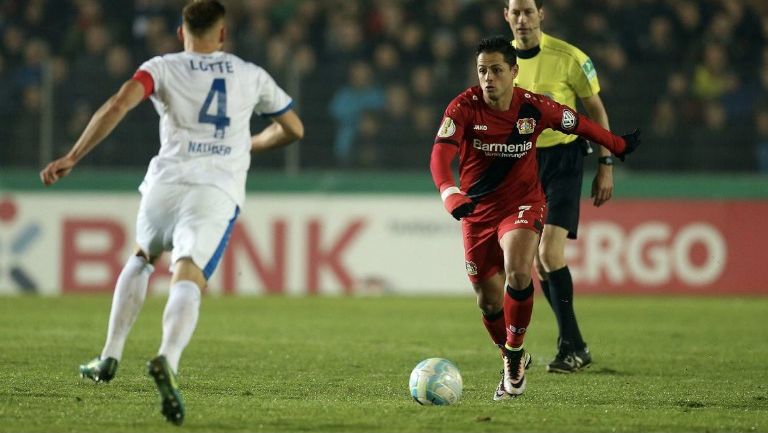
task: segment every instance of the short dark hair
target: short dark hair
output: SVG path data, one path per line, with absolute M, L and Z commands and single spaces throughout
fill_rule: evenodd
M 502 54 L 506 63 L 512 66 L 516 65 L 516 60 L 517 58 L 515 49 L 512 45 L 511 41 L 502 35 L 498 35 L 482 39 L 477 47 L 476 55 L 483 53 L 492 53 L 497 52 Z
M 183 21 L 190 33 L 195 36 L 201 36 L 207 32 L 216 23 L 221 19 L 225 17 L 226 10 L 222 3 L 217 0 L 194 0 L 186 5 L 183 9 L 182 13 Z
M 534 4 L 535 3 L 537 9 L 542 9 L 544 0 L 534 0 Z M 504 0 L 505 6 L 508 6 L 509 2 L 509 0 Z

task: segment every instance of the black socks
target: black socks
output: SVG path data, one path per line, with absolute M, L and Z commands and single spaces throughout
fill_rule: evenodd
M 580 332 L 573 307 L 573 283 L 569 268 L 566 266 L 555 271 L 548 273 L 548 280 L 542 283 L 542 287 L 547 298 L 557 319 L 561 341 L 569 342 L 572 346 L 573 351 L 582 349 L 585 345 Z

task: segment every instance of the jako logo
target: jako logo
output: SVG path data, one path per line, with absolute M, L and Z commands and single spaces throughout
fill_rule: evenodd
M 488 129 L 487 125 L 474 125 L 474 130 L 480 130 L 484 131 Z

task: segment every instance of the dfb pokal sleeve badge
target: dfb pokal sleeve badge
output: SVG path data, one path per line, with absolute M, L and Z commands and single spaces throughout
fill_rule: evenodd
M 450 137 L 454 134 L 456 130 L 456 126 L 454 122 L 451 118 L 446 116 L 443 121 L 438 132 L 438 137 L 445 138 Z

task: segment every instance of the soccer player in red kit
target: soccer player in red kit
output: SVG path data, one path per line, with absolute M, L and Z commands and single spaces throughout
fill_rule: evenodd
M 559 104 L 549 98 L 514 86 L 513 82 L 518 72 L 515 49 L 505 37 L 498 36 L 482 40 L 477 49 L 477 71 L 480 85 L 469 88 L 456 97 L 447 107 L 432 150 L 430 166 L 434 183 L 439 190 L 446 210 L 462 224 L 466 270 L 477 296 L 477 302 L 483 314 L 483 322 L 495 344 L 500 347 L 503 360 L 502 378 L 494 394 L 494 400 L 512 399 L 522 394 L 526 387 L 525 370 L 532 358 L 523 348 L 524 336 L 530 321 L 533 304 L 533 289 L 531 272 L 546 214 L 545 197 L 539 180 L 535 141 L 540 133 L 547 128 L 582 136 L 607 148 L 622 160 L 640 144 L 639 131 L 619 138 L 570 107 Z M 457 187 L 452 174 L 451 164 L 458 154 L 460 181 Z

